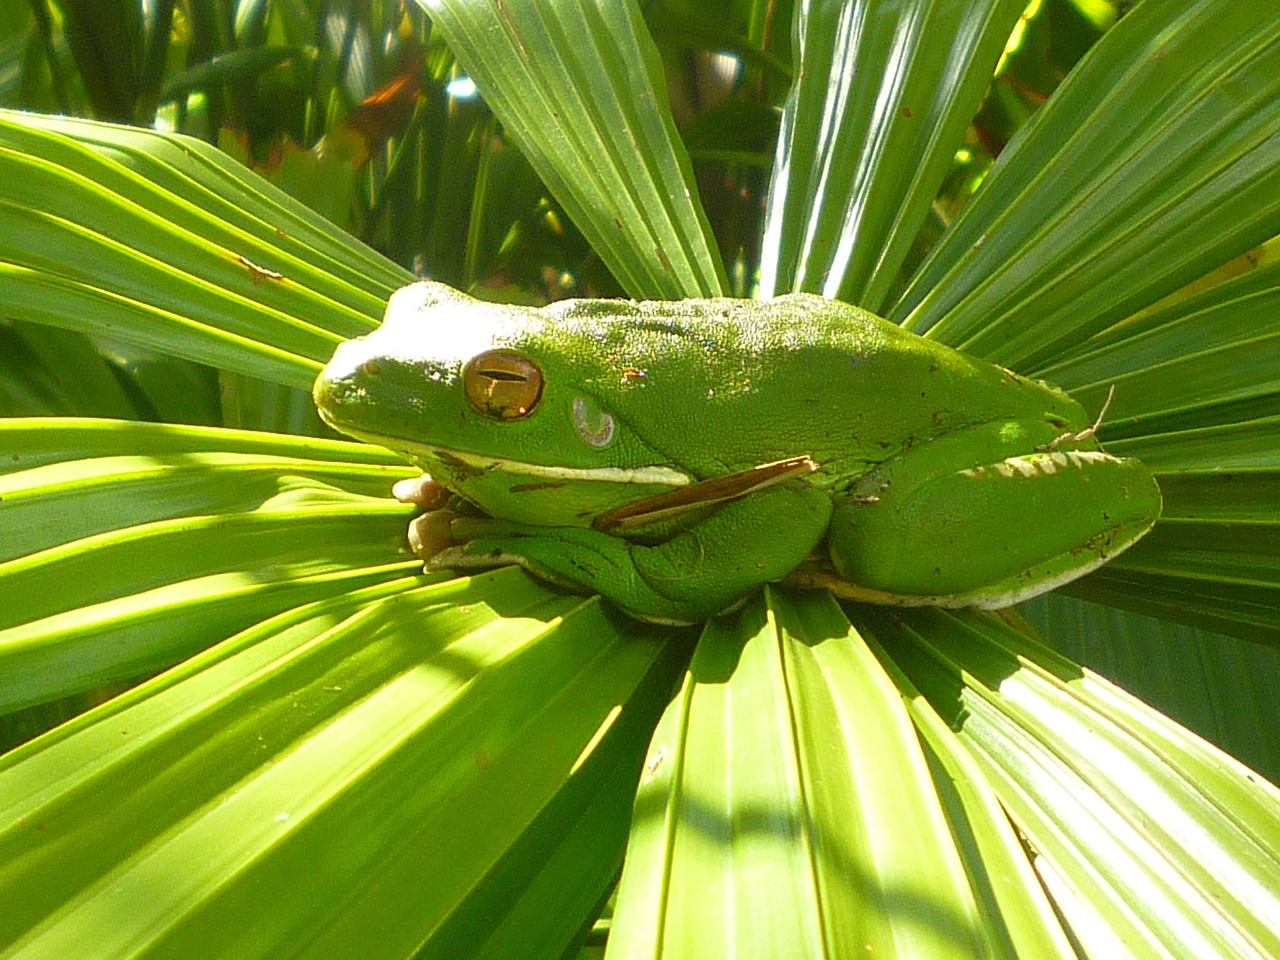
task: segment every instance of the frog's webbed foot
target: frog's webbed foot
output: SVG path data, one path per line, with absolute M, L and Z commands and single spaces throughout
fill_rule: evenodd
M 392 494 L 395 499 L 404 503 L 411 503 L 428 510 L 443 507 L 451 495 L 449 490 L 434 480 L 429 474 L 424 473 L 419 476 L 398 481 L 392 486 Z
M 411 549 L 418 558 L 426 562 L 456 543 L 463 542 L 453 528 L 458 520 L 471 519 L 463 509 L 466 505 L 446 488 L 424 473 L 419 477 L 398 481 L 392 488 L 392 495 L 401 502 L 410 503 L 422 508 L 424 512 L 414 517 L 409 523 L 407 537 Z

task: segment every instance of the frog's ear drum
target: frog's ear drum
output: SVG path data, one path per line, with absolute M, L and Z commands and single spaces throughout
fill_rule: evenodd
M 519 353 L 504 348 L 484 352 L 471 359 L 462 370 L 465 394 L 472 407 L 485 416 L 504 421 L 520 419 L 531 413 L 539 401 L 543 386 L 543 375 L 538 366 Z

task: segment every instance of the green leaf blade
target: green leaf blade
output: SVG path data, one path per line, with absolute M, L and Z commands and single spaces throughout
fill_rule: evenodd
M 639 298 L 665 299 L 722 294 L 726 287 L 725 273 L 705 216 L 697 200 L 689 160 L 674 128 L 656 49 L 634 2 L 593 2 L 571 8 L 552 5 L 475 3 L 468 0 L 421 0 L 498 118 L 628 292 Z
M 278 955 L 400 957 L 413 953 L 486 883 L 516 895 L 530 888 L 526 865 L 503 856 L 533 829 L 563 829 L 539 820 L 566 788 L 590 798 L 619 763 L 634 775 L 647 732 L 681 662 L 676 649 L 637 627 L 609 619 L 597 602 L 555 595 L 511 569 L 502 573 L 423 588 L 408 584 L 338 598 L 275 618 L 5 758 L 0 766 L 5 828 L 0 834 L 0 882 L 31 894 L 0 919 L 0 940 L 33 957 L 76 955 L 86 942 L 101 954 L 142 950 L 270 957 Z M 619 846 L 580 849 L 578 878 L 592 877 L 591 900 L 598 900 L 616 869 Z M 554 924 L 556 940 L 567 947 L 581 923 L 582 898 Z M 274 893 L 259 924 L 231 922 L 253 910 L 265 888 Z M 96 808 L 94 830 L 48 836 Z M 429 895 L 419 883 L 422 863 L 434 862 Z M 327 869 L 315 870 L 317 850 L 324 850 Z M 544 861 L 560 848 L 542 841 Z M 524 956 L 544 947 L 524 939 Z M 402 641 L 410 625 L 417 641 Z
M 1102 38 L 1004 154 L 979 193 L 925 262 L 891 315 L 911 328 L 1000 363 L 1025 367 L 1045 362 L 1067 346 L 1173 291 L 1280 232 L 1280 85 L 1280 22 L 1259 7 L 1200 2 L 1141 5 Z
M 0 262 L 14 317 L 89 332 L 107 331 L 121 340 L 250 375 L 306 388 L 339 341 L 371 330 L 389 292 L 411 278 L 267 184 L 205 144 L 182 137 L 0 112 L 0 173 L 10 185 L 0 206 Z
M 991 796 L 980 802 L 982 783 L 975 783 L 962 801 L 952 786 L 939 789 L 937 766 L 922 749 L 897 668 L 884 666 L 830 597 L 769 590 L 768 614 L 753 608 L 732 621 L 715 621 L 705 630 L 682 690 L 657 727 L 636 803 L 633 832 L 609 945 L 608 957 L 734 956 L 744 942 L 763 955 L 821 957 L 1015 957 L 1017 945 L 1036 945 L 1042 956 L 1068 956 L 1063 936 L 1024 865 L 1020 882 L 1001 877 L 995 894 L 978 858 L 959 847 L 977 843 L 1008 860 L 1018 848 Z M 947 736 L 935 725 L 932 743 Z
M 818 292 L 880 312 L 917 235 L 992 76 L 998 58 L 1025 4 L 1017 0 L 985 0 L 981 3 L 954 4 L 917 0 L 882 10 L 870 3 L 813 2 L 798 5 L 797 29 L 802 67 L 785 109 L 768 210 L 760 295 L 802 291 Z
M 1197 956 L 1265 957 L 1280 947 L 1275 901 L 1280 875 L 1280 808 L 1276 789 L 1198 738 L 1108 684 L 990 616 L 922 611 L 905 630 L 878 614 L 871 622 L 874 633 L 944 715 L 954 716 L 960 735 L 1047 868 L 1045 878 L 1075 936 L 1092 952 L 1124 941 L 1138 955 L 1178 954 L 1192 948 Z

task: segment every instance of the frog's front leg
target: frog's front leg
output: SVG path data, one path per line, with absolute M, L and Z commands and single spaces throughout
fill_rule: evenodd
M 641 544 L 592 529 L 572 527 L 507 526 L 500 535 L 479 537 L 441 552 L 430 560 L 433 567 L 479 567 L 514 561 L 542 577 L 599 593 L 640 619 L 669 624 L 696 623 L 726 610 L 758 585 L 783 578 L 817 546 L 828 526 L 831 510 L 829 495 L 797 480 L 726 503 L 700 522 L 656 545 Z
M 1044 425 L 999 423 L 976 426 L 911 448 L 876 468 L 836 502 L 829 535 L 830 555 L 841 585 L 829 584 L 843 595 L 880 604 L 1003 608 L 1087 574 L 1135 542 L 1151 528 L 1160 514 L 1161 496 L 1153 476 L 1139 461 L 1115 457 L 1096 449 L 1035 451 Z

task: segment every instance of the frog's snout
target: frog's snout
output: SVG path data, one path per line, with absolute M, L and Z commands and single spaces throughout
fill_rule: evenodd
M 358 337 L 339 344 L 331 358 L 317 379 L 316 391 L 320 389 L 320 384 L 326 382 L 340 383 L 353 381 L 364 376 L 377 374 L 376 363 L 371 366 L 371 353 L 365 337 Z

